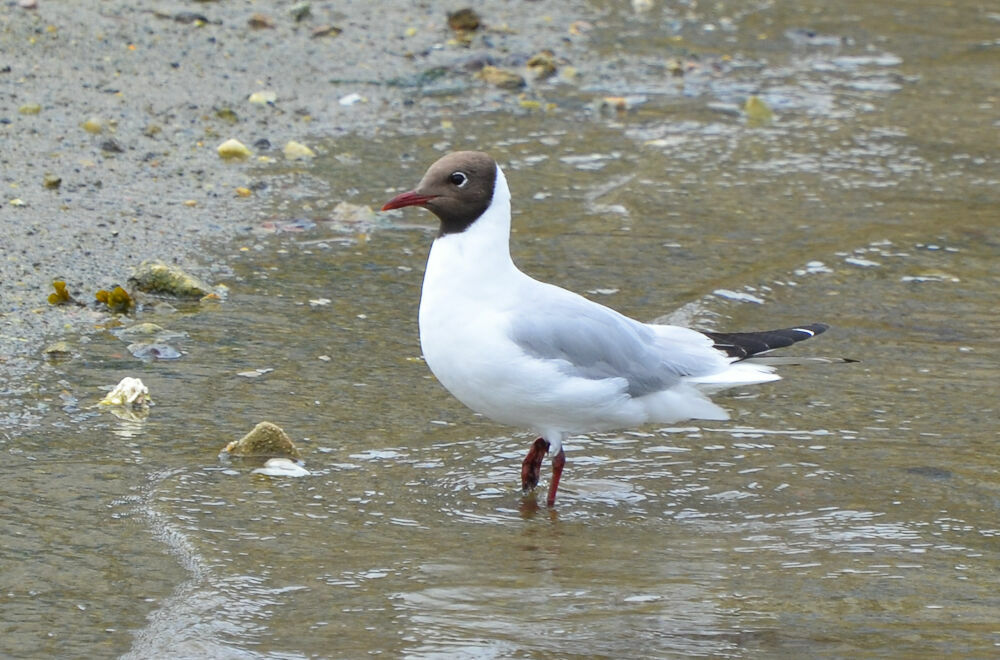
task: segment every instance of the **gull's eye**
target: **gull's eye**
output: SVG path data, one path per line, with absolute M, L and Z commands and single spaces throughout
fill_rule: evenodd
M 450 174 L 449 179 L 450 182 L 460 188 L 464 188 L 468 182 L 468 176 L 464 173 L 460 171 L 457 171 Z

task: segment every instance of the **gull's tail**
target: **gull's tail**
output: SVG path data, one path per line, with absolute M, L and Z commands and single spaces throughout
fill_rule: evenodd
M 796 364 L 802 362 L 852 362 L 856 360 L 841 358 L 759 357 L 775 349 L 787 347 L 825 332 L 829 326 L 820 322 L 796 327 L 767 331 L 730 333 L 702 332 L 712 340 L 716 349 L 721 351 L 736 361 L 751 360 L 756 363 L 773 365 L 782 364 Z
M 856 360 L 844 358 L 780 356 L 770 356 L 764 355 L 772 350 L 789 346 L 822 333 L 829 327 L 825 324 L 816 323 L 790 328 L 758 332 L 726 333 L 702 332 L 712 340 L 715 348 L 729 356 L 733 362 L 729 368 L 723 371 L 703 376 L 684 378 L 704 393 L 712 393 L 732 387 L 779 380 L 780 376 L 773 371 L 775 366 L 815 363 L 856 362 Z

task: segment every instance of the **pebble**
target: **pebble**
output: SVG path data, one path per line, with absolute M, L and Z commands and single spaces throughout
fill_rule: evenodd
M 91 117 L 84 121 L 81 125 L 82 128 L 89 133 L 94 134 L 98 134 L 102 132 L 104 127 L 102 122 L 99 118 Z
M 261 13 L 254 13 L 248 20 L 248 25 L 254 29 L 273 29 L 275 26 L 274 20 L 265 14 Z
M 299 458 L 300 454 L 294 443 L 285 431 L 276 424 L 266 421 L 262 421 L 240 439 L 227 444 L 222 452 L 227 455 L 244 457 L 249 456 L 263 456 Z
M 314 151 L 305 145 L 295 141 L 288 141 L 283 150 L 284 155 L 287 160 L 307 160 L 315 157 L 316 155 Z
M 296 22 L 300 22 L 311 15 L 311 6 L 309 2 L 299 2 L 290 8 L 289 12 Z
M 211 287 L 197 278 L 187 273 L 178 267 L 156 260 L 149 260 L 141 263 L 134 270 L 129 279 L 129 284 L 141 291 L 153 293 L 163 293 L 181 297 L 195 298 L 204 296 L 211 291 Z
M 364 101 L 364 99 L 360 94 L 356 93 L 352 93 L 344 96 L 339 99 L 338 102 L 341 106 L 350 106 L 360 102 Z
M 129 405 L 137 407 L 145 406 L 151 403 L 148 387 L 144 385 L 141 379 L 130 377 L 124 377 L 98 404 L 111 406 L 122 405 Z
M 276 92 L 269 90 L 261 90 L 263 91 L 258 91 L 251 94 L 248 99 L 251 104 L 265 105 L 266 104 L 274 104 L 277 100 L 277 96 Z
M 752 124 L 765 124 L 771 121 L 774 116 L 772 109 L 765 102 L 755 95 L 751 95 L 745 102 L 743 109 L 748 121 Z
M 104 139 L 100 144 L 100 148 L 107 153 L 123 153 L 125 149 L 120 142 L 113 138 Z
M 557 72 L 553 51 L 544 50 L 530 58 L 526 64 L 527 68 L 531 70 L 536 79 L 543 79 L 551 76 Z
M 311 35 L 312 38 L 317 38 L 327 36 L 336 36 L 342 33 L 342 28 L 331 25 L 322 25 L 312 30 Z
M 127 338 L 146 336 L 153 336 L 160 332 L 165 331 L 163 327 L 155 323 L 149 322 L 143 322 L 128 327 L 119 329 L 112 333 L 121 338 Z
M 127 349 L 133 356 L 142 360 L 168 360 L 179 359 L 182 355 L 180 351 L 171 345 L 162 343 L 134 343 L 128 345 Z
M 484 66 L 476 75 L 477 78 L 482 80 L 493 86 L 503 89 L 518 89 L 525 86 L 526 82 L 521 75 L 513 71 L 493 66 Z
M 252 152 L 241 142 L 235 139 L 229 139 L 221 143 L 217 148 L 217 152 L 220 157 L 227 160 L 242 160 L 251 156 Z
M 54 359 L 63 359 L 71 356 L 72 350 L 68 342 L 61 340 L 48 345 L 43 351 L 43 353 L 47 358 Z
M 448 14 L 447 18 L 449 27 L 453 30 L 458 31 L 473 31 L 478 29 L 481 25 L 481 20 L 478 14 L 472 8 L 463 8 Z

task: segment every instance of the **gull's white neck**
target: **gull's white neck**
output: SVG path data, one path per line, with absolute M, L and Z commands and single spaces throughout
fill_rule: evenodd
M 496 180 L 491 204 L 483 214 L 464 231 L 440 236 L 433 242 L 428 259 L 423 286 L 423 297 L 435 291 L 463 292 L 470 296 L 480 296 L 495 288 L 509 286 L 511 278 L 516 278 L 521 275 L 511 259 L 509 246 L 511 219 L 510 192 L 503 171 L 497 166 Z

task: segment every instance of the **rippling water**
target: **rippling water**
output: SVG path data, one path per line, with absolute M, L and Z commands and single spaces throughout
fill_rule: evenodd
M 291 233 L 250 233 L 218 258 L 233 295 L 225 304 L 142 317 L 185 334 L 177 362 L 138 363 L 111 333 L 91 336 L 84 357 L 47 367 L 48 390 L 18 393 L 22 405 L 3 434 L 6 514 L 2 654 L 13 656 L 244 657 L 555 657 L 594 656 L 989 657 L 1000 644 L 996 393 L 998 252 L 996 36 L 1000 18 L 971 3 L 854 3 L 812 12 L 809 4 L 723 5 L 718 15 L 701 14 L 694 3 L 637 16 L 617 3 L 593 3 L 592 40 L 603 64 L 584 90 L 564 91 L 563 112 L 458 116 L 444 129 L 433 112 L 423 133 L 402 125 L 377 137 L 339 139 L 309 173 L 289 173 L 272 212 L 274 223 L 309 217 Z M 702 327 L 752 329 L 823 320 L 835 326 L 800 352 L 854 357 L 861 363 L 785 369 L 783 381 L 717 397 L 734 420 L 571 438 L 559 506 L 551 511 L 519 493 L 518 467 L 532 437 L 473 416 L 438 386 L 420 359 L 415 322 L 422 268 L 432 231 L 430 217 L 413 212 L 346 229 L 326 221 L 338 200 L 375 206 L 415 182 L 441 151 L 487 147 L 506 167 L 515 198 L 514 257 L 524 269 L 643 319 L 663 315 Z M 219 462 L 218 449 L 265 418 L 284 427 L 300 444 L 310 476 L 284 479 L 252 474 L 253 464 Z M 157 403 L 146 421 L 122 421 L 88 407 L 124 374 L 142 377 Z M 748 127 L 738 110 L 751 92 L 760 95 L 778 115 L 770 124 Z M 663 51 L 682 35 L 692 69 L 681 80 L 665 75 Z M 609 115 L 586 104 L 604 94 L 642 96 L 633 112 Z

